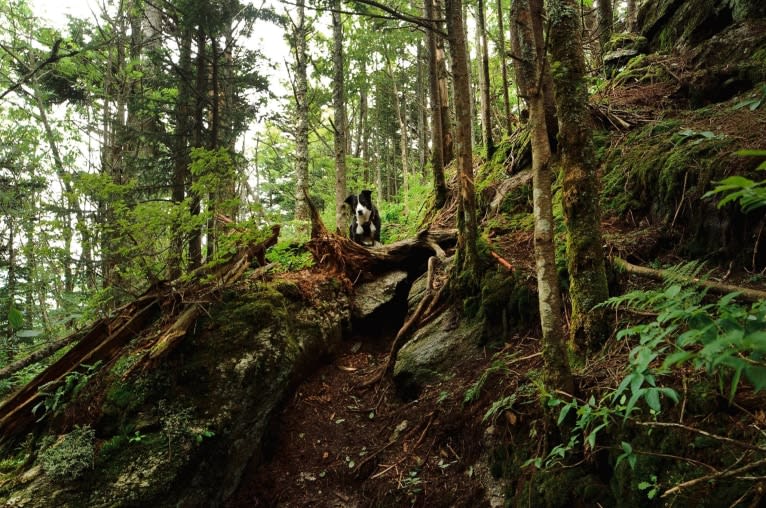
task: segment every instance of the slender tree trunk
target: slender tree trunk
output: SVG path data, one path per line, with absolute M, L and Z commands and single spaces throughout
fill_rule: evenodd
M 203 138 L 205 102 L 207 97 L 207 67 L 206 48 L 207 36 L 201 27 L 197 27 L 196 36 L 197 59 L 196 64 L 196 81 L 194 93 L 195 98 L 192 135 L 192 146 L 196 148 L 204 147 Z M 189 240 L 189 267 L 192 271 L 202 265 L 202 225 L 192 230 Z M 201 212 L 201 197 L 198 192 L 192 190 L 190 185 L 190 212 L 193 218 L 199 216 Z M 190 180 L 194 181 L 194 175 Z
M 179 92 L 175 108 L 176 130 L 174 140 L 174 159 L 172 189 L 172 200 L 175 206 L 179 208 L 183 205 L 186 193 L 186 183 L 189 179 L 189 165 L 190 161 L 189 146 L 191 126 L 191 110 L 189 102 L 192 96 L 191 78 L 192 74 L 192 33 L 191 29 L 184 27 L 180 36 L 178 74 Z M 176 280 L 182 273 L 182 264 L 184 240 L 181 224 L 181 217 L 176 217 L 171 239 L 171 246 L 168 263 L 169 277 Z
M 425 177 L 426 172 L 426 161 L 428 157 L 426 128 L 428 115 L 426 102 L 427 100 L 425 68 L 427 67 L 425 53 L 422 40 L 418 41 L 417 52 L 417 69 L 415 101 L 417 116 L 417 131 L 418 159 L 419 173 Z
M 435 206 L 438 209 L 442 208 L 446 202 L 447 196 L 447 189 L 444 171 L 445 162 L 444 155 L 445 151 L 443 145 L 444 141 L 440 99 L 441 100 L 439 76 L 438 51 L 436 40 L 437 36 L 433 30 L 428 30 L 427 35 L 429 70 L 429 81 L 431 112 L 432 169 L 434 180 Z M 429 20 L 434 20 L 434 7 L 433 0 L 425 0 L 425 17 Z M 431 22 L 434 29 L 438 26 L 436 20 Z
M 540 77 L 542 70 L 538 56 L 530 5 L 526 0 L 515 0 L 512 6 L 512 49 L 521 60 L 513 60 L 519 87 L 529 106 L 529 127 L 531 131 L 533 186 L 533 208 L 535 221 L 534 248 L 536 263 L 538 293 L 546 383 L 549 388 L 572 393 L 574 385 L 569 365 L 563 330 L 561 297 L 555 261 L 554 226 L 552 207 L 551 174 L 550 163 L 551 153 L 546 122 L 545 105 Z
M 499 39 L 498 49 L 501 65 L 502 84 L 504 107 L 505 111 L 506 131 L 509 136 L 513 131 L 513 121 L 514 117 L 511 111 L 510 96 L 509 90 L 510 86 L 507 70 L 507 63 L 505 36 L 503 17 L 504 15 L 502 6 L 503 0 L 497 0 L 497 8 Z
M 439 83 L 439 103 L 441 119 L 442 142 L 441 145 L 443 152 L 442 158 L 444 167 L 448 166 L 452 161 L 454 157 L 454 139 L 450 111 L 448 84 L 448 75 L 444 47 L 444 40 L 440 37 L 436 37 L 436 63 L 438 71 Z M 434 19 L 443 19 L 443 11 L 441 7 L 441 0 L 433 0 L 434 4 Z M 470 97 L 470 86 L 467 99 Z
M 564 174 L 563 187 L 563 207 L 567 233 L 567 257 L 572 305 L 570 336 L 580 353 L 592 352 L 600 348 L 610 333 L 604 309 L 594 307 L 608 298 L 608 290 L 600 224 L 599 189 L 589 113 L 585 63 L 581 37 L 582 30 L 576 0 L 549 0 L 555 16 L 551 16 L 551 54 L 558 72 L 554 76 L 559 123 L 559 147 Z
M 636 32 L 637 8 L 637 0 L 627 0 L 626 17 L 626 25 L 627 31 L 632 32 Z
M 408 140 L 406 112 L 406 103 L 404 104 L 404 96 L 400 99 L 397 81 L 397 77 L 394 72 L 392 64 L 388 60 L 387 65 L 388 74 L 391 80 L 392 86 L 394 109 L 398 121 L 400 134 L 399 137 L 400 158 L 402 174 L 403 194 L 405 199 L 409 189 L 408 180 L 409 171 L 408 152 Z M 406 199 L 404 201 L 404 214 L 408 213 Z
M 6 291 L 8 299 L 4 314 L 4 316 L 9 318 L 15 307 L 16 285 L 16 270 L 17 268 L 15 240 L 16 227 L 14 215 L 10 214 L 6 218 L 8 230 L 7 258 Z M 14 346 L 11 340 L 15 332 L 10 319 L 8 319 L 5 334 L 5 342 L 4 346 L 8 363 L 12 361 L 15 355 Z
M 475 290 L 479 283 L 479 260 L 477 244 L 478 225 L 476 215 L 476 203 L 473 174 L 470 91 L 465 33 L 463 29 L 463 15 L 462 0 L 446 0 L 446 14 L 455 93 L 457 165 L 461 209 L 458 218 L 457 268 L 465 276 L 461 279 L 466 282 L 466 290 Z
M 483 77 L 481 84 L 482 88 L 481 93 L 482 126 L 484 131 L 485 146 L 487 154 L 487 159 L 491 159 L 495 151 L 495 147 L 492 132 L 491 104 L 490 89 L 489 57 L 485 17 L 484 0 L 479 0 L 478 9 L 478 29 L 480 36 L 482 56 L 480 60 L 481 66 L 480 72 Z
M 308 103 L 307 54 L 307 34 L 305 14 L 305 0 L 296 0 L 296 18 L 293 27 L 295 74 L 296 128 L 295 133 L 295 149 L 296 199 L 295 219 L 301 221 L 309 221 L 309 209 L 305 196 L 308 196 L 309 165 L 308 156 L 308 122 L 309 110 Z
M 598 21 L 599 37 L 601 56 L 603 58 L 607 45 L 611 38 L 613 31 L 614 16 L 613 9 L 612 0 L 598 0 L 597 4 L 598 10 Z
M 335 164 L 336 168 L 335 191 L 336 228 L 343 233 L 347 233 L 349 220 L 345 205 L 345 200 L 347 196 L 346 169 L 346 115 L 344 71 L 343 36 L 343 30 L 339 0 L 333 0 L 332 4 L 333 46 L 333 98 L 335 141 L 334 145 L 335 151 Z

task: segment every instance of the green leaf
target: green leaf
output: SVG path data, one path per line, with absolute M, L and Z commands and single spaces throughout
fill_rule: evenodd
M 8 321 L 10 325 L 14 330 L 18 330 L 23 326 L 24 322 L 24 315 L 17 309 L 13 306 L 11 306 L 8 312 Z
M 650 408 L 656 412 L 661 412 L 661 407 L 659 395 L 659 389 L 655 388 L 651 388 L 646 390 L 645 399 Z
M 752 384 L 756 391 L 759 391 L 766 388 L 766 367 L 760 366 L 750 365 L 744 368 L 745 375 Z

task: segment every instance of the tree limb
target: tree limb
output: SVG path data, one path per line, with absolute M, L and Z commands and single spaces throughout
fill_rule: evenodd
M 706 280 L 695 277 L 678 277 L 678 275 L 673 275 L 684 281 L 693 284 L 707 288 L 716 293 L 721 294 L 726 294 L 734 292 L 740 292 L 742 298 L 751 301 L 756 301 L 766 299 L 766 291 Z M 633 264 L 619 257 L 614 257 L 613 262 L 616 266 L 630 273 L 662 281 L 668 278 L 670 274 L 669 270 L 654 269 Z

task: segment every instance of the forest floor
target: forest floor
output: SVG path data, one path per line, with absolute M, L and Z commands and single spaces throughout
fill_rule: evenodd
M 229 499 L 228 508 L 260 506 L 308 507 L 417 506 L 439 507 L 502 506 L 503 487 L 490 473 L 486 454 L 490 443 L 506 440 L 509 428 L 539 416 L 540 407 L 525 406 L 519 411 L 501 411 L 484 419 L 493 402 L 514 391 L 529 371 L 541 368 L 540 345 L 536 330 L 519 330 L 494 350 L 479 351 L 475 358 L 461 360 L 454 376 L 425 387 L 415 400 L 406 400 L 398 394 L 390 375 L 370 387 L 364 384 L 387 360 L 393 335 L 375 338 L 360 330 L 343 344 L 345 349 L 298 386 L 275 419 L 259 467 L 245 471 L 239 490 Z M 710 116 L 691 115 L 687 103 L 675 96 L 681 81 L 624 85 L 606 90 L 593 101 L 608 100 L 612 113 L 637 124 L 673 115 L 694 131 L 712 130 L 738 139 L 741 146 L 766 147 L 765 114 L 754 115 L 730 102 L 712 106 Z M 672 264 L 682 261 L 664 228 L 630 217 L 604 217 L 603 228 L 608 255 L 619 255 L 637 262 Z M 630 348 L 625 342 L 610 341 L 601 357 L 579 369 L 577 383 L 586 392 L 600 386 L 617 386 Z M 535 286 L 532 232 L 489 233 L 492 248 L 514 268 L 531 287 Z M 509 376 L 487 376 L 483 391 L 472 403 L 464 403 L 465 395 L 500 355 L 525 360 L 513 365 Z M 709 264 L 710 278 L 743 285 L 761 277 L 749 267 L 718 266 Z M 657 283 L 631 276 L 625 278 L 620 289 L 643 287 Z M 676 70 L 675 77 L 684 79 L 682 60 L 669 60 L 660 64 Z M 452 223 L 442 216 L 433 222 Z M 730 425 L 737 425 L 736 416 L 732 415 Z M 619 142 L 620 134 L 615 134 L 612 143 Z
M 480 461 L 484 448 L 482 443 L 489 424 L 481 422 L 487 401 L 464 405 L 463 395 L 486 367 L 490 352 L 464 363 L 453 377 L 428 386 L 413 400 L 401 399 L 389 375 L 379 383 L 364 387 L 365 382 L 387 361 L 391 337 L 375 338 L 356 336 L 345 342 L 345 350 L 300 385 L 275 419 L 263 463 L 257 470 L 246 471 L 239 490 L 229 501 L 228 507 L 277 506 L 358 507 L 365 506 L 422 506 L 437 507 L 486 505 L 485 497 L 494 483 L 487 471 L 486 459 Z M 517 347 L 531 351 L 537 347 L 537 341 L 526 338 Z M 495 399 L 489 382 L 484 399 Z

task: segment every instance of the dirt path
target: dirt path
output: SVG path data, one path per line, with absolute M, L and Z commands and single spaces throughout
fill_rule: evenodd
M 483 487 L 473 469 L 481 452 L 481 437 L 486 425 L 482 426 L 480 408 L 462 408 L 462 395 L 475 378 L 477 365 L 469 366 L 448 380 L 428 387 L 417 400 L 403 401 L 397 395 L 393 384 L 388 377 L 380 385 L 364 388 L 358 386 L 386 361 L 390 342 L 356 337 L 348 341 L 346 350 L 299 386 L 275 419 L 260 468 L 249 467 L 239 488 L 229 501 L 228 508 L 271 506 L 299 507 L 426 506 L 485 506 Z

